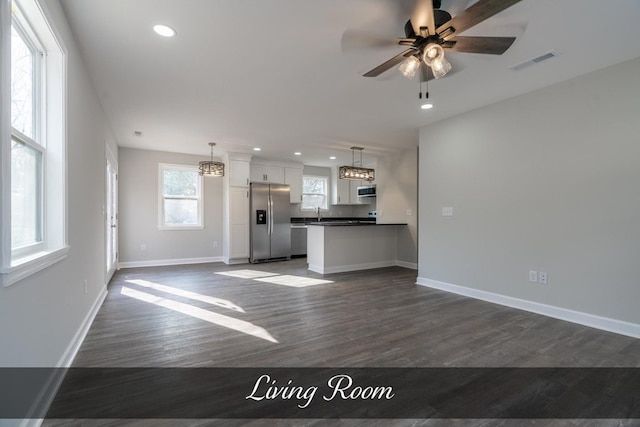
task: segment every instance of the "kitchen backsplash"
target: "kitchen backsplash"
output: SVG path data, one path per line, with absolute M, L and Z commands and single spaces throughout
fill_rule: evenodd
M 375 204 L 369 204 L 367 205 L 360 205 L 348 206 L 344 205 L 336 206 L 329 206 L 329 211 L 322 211 L 322 217 L 368 217 L 368 213 L 373 210 L 375 210 Z M 300 204 L 292 204 L 290 210 L 290 217 L 316 217 L 318 214 L 314 211 L 300 211 Z

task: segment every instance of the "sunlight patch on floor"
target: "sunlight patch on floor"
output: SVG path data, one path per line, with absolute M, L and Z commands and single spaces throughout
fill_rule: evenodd
M 175 301 L 126 287 L 122 287 L 120 294 L 149 303 L 187 315 L 220 326 L 224 327 L 252 336 L 274 343 L 279 343 L 267 330 L 252 323 L 216 313 L 187 304 Z
M 144 280 L 136 279 L 132 280 L 126 280 L 126 282 L 140 286 L 149 288 L 163 292 L 199 301 L 235 311 L 245 313 L 243 309 L 230 301 L 194 292 L 188 291 L 173 287 L 167 286 Z
M 258 281 L 293 287 L 297 287 L 299 288 L 331 283 L 335 283 L 332 281 L 299 276 L 287 275 L 279 275 L 279 276 L 264 278 L 259 278 L 255 279 Z
M 237 270 L 226 272 L 217 272 L 217 274 L 233 277 L 248 279 L 253 279 L 262 282 L 286 286 L 299 288 L 312 286 L 331 283 L 335 283 L 332 281 L 299 276 L 287 275 L 280 275 L 276 273 L 272 273 L 256 270 L 245 269 L 243 270 Z
M 267 272 L 256 270 L 250 270 L 246 269 L 244 270 L 237 270 L 225 272 L 219 272 L 215 273 L 218 274 L 233 277 L 249 279 L 253 279 L 272 276 L 277 276 L 280 274 Z

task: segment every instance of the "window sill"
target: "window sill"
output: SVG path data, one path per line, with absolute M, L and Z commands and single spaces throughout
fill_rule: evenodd
M 16 283 L 66 258 L 70 248 L 68 245 L 59 249 L 51 251 L 43 251 L 27 256 L 21 258 L 12 262 L 11 266 L 0 268 L 1 282 L 3 287 L 7 287 Z
M 201 230 L 205 228 L 204 226 L 180 226 L 182 227 L 174 226 L 158 226 L 158 230 L 163 231 L 172 231 L 193 230 Z

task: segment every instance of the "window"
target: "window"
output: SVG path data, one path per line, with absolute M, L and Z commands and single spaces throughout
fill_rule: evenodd
M 42 231 L 43 206 L 42 197 L 43 154 L 45 150 L 41 140 L 41 123 L 35 113 L 41 100 L 42 84 L 39 78 L 41 68 L 40 53 L 43 49 L 38 46 L 35 38 L 29 35 L 18 15 L 12 17 L 11 34 L 11 236 L 11 249 L 13 255 L 29 253 L 43 243 L 44 237 Z
M 301 207 L 302 210 L 315 210 L 318 208 L 325 210 L 328 208 L 328 181 L 327 177 L 315 176 L 303 176 L 303 191 Z
M 198 166 L 159 164 L 159 229 L 186 229 L 203 228 L 202 213 L 202 177 L 198 174 Z
M 0 217 L 2 224 L 0 260 L 1 285 L 8 286 L 64 258 L 68 252 L 66 228 L 66 163 L 65 117 L 65 54 L 38 0 L 0 1 L 0 16 L 3 20 L 0 30 L 0 45 L 9 47 L 10 54 L 0 56 L 1 86 L 10 88 L 9 93 L 3 93 L 0 111 L 0 142 L 2 169 L 10 172 L 0 186 L 1 198 Z

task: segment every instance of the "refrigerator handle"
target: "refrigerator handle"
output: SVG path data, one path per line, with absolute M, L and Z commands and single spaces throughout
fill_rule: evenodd
M 271 236 L 273 233 L 273 201 L 271 195 L 270 196 L 269 194 L 267 203 L 268 205 L 268 234 Z

